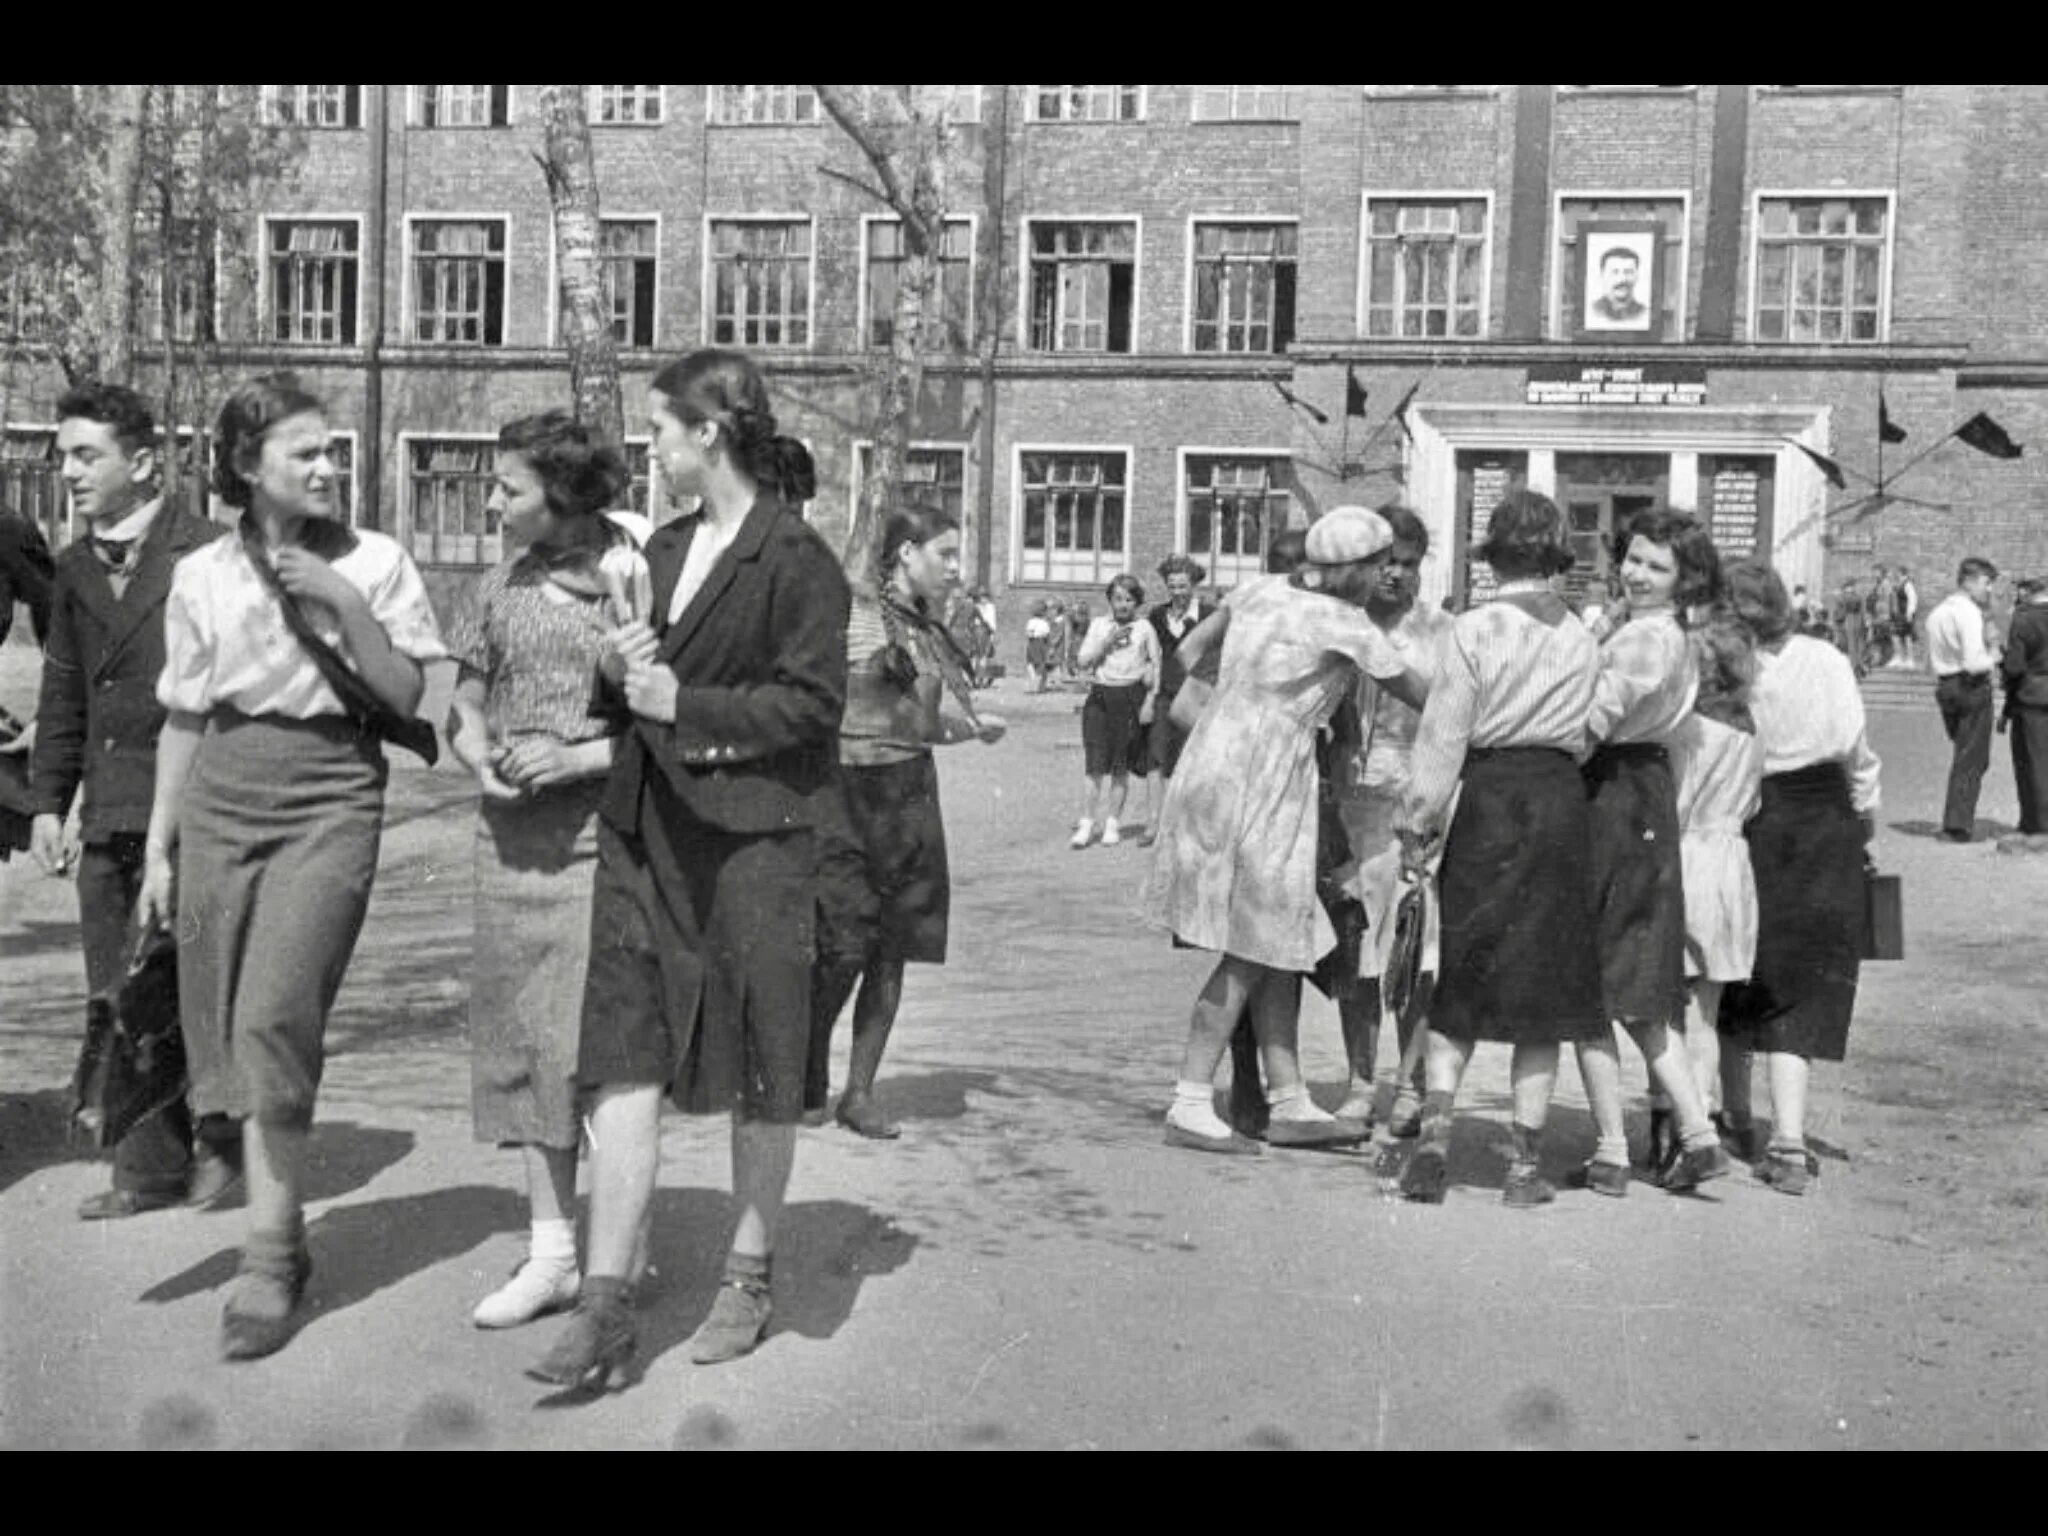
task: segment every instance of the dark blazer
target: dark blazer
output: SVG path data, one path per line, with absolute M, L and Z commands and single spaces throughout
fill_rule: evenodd
M 1160 603 L 1150 609 L 1146 617 L 1159 643 L 1161 659 L 1159 698 L 1161 706 L 1171 702 L 1186 675 L 1184 665 L 1174 658 L 1182 640 L 1215 611 L 1215 605 L 1201 602 L 1198 596 L 1193 604 L 1197 611 L 1196 619 L 1177 637 L 1169 627 L 1170 603 Z
M 2048 605 L 2030 602 L 2016 610 L 2011 621 L 2003 655 L 2002 670 L 2009 707 L 2048 708 Z
M 657 777 L 694 820 L 732 833 L 780 832 L 813 824 L 813 798 L 831 772 L 846 691 L 849 588 L 836 554 L 796 514 L 763 493 L 677 623 L 667 623 L 668 606 L 701 518 L 690 517 L 660 528 L 647 544 L 660 657 L 680 682 L 674 725 L 637 719 L 621 742 L 601 807 L 607 822 L 634 835 Z
M 166 716 L 155 695 L 165 658 L 163 610 L 175 564 L 183 555 L 219 536 L 223 529 L 186 511 L 165 507 L 151 523 L 123 593 L 117 599 L 103 562 L 82 537 L 56 557 L 50 630 L 45 653 L 30 786 L 39 812 L 63 816 L 82 783 L 81 836 L 87 843 L 147 830 L 153 800 L 156 744 Z
M 46 542 L 34 523 L 4 507 L 0 507 L 0 642 L 4 642 L 12 626 L 17 602 L 29 606 L 33 632 L 39 644 L 46 642 L 50 617 L 52 562 Z

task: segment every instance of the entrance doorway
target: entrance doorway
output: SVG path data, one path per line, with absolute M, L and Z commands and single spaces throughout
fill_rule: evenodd
M 1671 458 L 1665 454 L 1559 452 L 1556 456 L 1556 499 L 1567 518 L 1576 565 L 1566 578 L 1572 596 L 1604 603 L 1610 595 L 1610 575 L 1615 564 L 1613 546 L 1615 534 L 1636 512 L 1668 503 Z

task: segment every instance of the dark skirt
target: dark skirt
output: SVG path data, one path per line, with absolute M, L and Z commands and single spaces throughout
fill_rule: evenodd
M 1169 718 L 1171 697 L 1162 692 L 1155 702 L 1155 718 L 1149 729 L 1149 769 L 1168 779 L 1172 776 L 1189 734 Z
M 1536 1044 L 1597 1037 L 1607 1029 L 1595 940 L 1592 867 L 1587 796 L 1571 755 L 1552 749 L 1509 749 L 1470 751 L 1438 878 L 1441 916 L 1440 976 L 1430 1009 L 1429 1027 L 1450 1038 Z
M 791 1124 L 800 1118 L 808 1041 L 815 902 L 816 841 L 809 828 L 774 834 L 733 834 L 695 820 L 657 779 L 643 789 L 641 835 L 630 837 L 601 820 L 591 916 L 589 971 L 583 996 L 578 1076 L 584 1085 L 667 1084 L 678 1107 L 689 1113 L 736 1112 L 751 1120 Z
M 1094 684 L 1089 691 L 1082 712 L 1085 772 L 1088 777 L 1148 772 L 1148 754 L 1146 729 L 1138 720 L 1147 691 L 1144 682 L 1121 685 Z
M 1598 748 L 1582 771 L 1587 791 L 1603 1002 L 1609 1020 L 1669 1022 L 1682 1014 L 1686 996 L 1684 969 L 1685 920 L 1681 840 L 1673 779 L 1666 749 L 1651 743 Z
M 1725 989 L 1718 1018 L 1722 1032 L 1753 1049 L 1837 1062 L 1844 1058 L 1859 976 L 1865 914 L 1864 845 L 1860 820 L 1852 808 L 1847 778 L 1839 764 L 1827 763 L 1763 779 L 1761 808 L 1745 829 L 1758 895 L 1759 938 L 1751 979 Z
M 950 881 L 936 765 L 930 752 L 898 763 L 840 767 L 819 825 L 818 918 L 817 950 L 823 961 L 862 963 L 872 959 L 944 963 L 947 948 Z
M 221 710 L 212 715 L 194 758 L 180 812 L 178 865 L 180 1006 L 190 1074 L 192 1111 L 297 1127 L 310 1125 L 324 1064 L 324 1030 L 367 911 L 378 856 L 387 770 L 378 744 L 340 716 L 295 720 Z

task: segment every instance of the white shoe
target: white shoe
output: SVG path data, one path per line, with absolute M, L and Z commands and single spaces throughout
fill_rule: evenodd
M 1121 835 L 1119 825 L 1116 819 L 1112 818 L 1106 821 L 1101 839 L 1102 844 L 1106 846 L 1118 845 L 1121 841 Z
M 1070 848 L 1077 850 L 1086 849 L 1094 839 L 1094 830 L 1092 821 L 1085 819 L 1078 823 L 1076 830 L 1070 842 Z
M 471 1315 L 478 1328 L 495 1329 L 519 1326 L 548 1313 L 573 1306 L 580 1290 L 580 1276 L 575 1260 L 542 1260 L 529 1257 L 505 1285 L 482 1300 Z

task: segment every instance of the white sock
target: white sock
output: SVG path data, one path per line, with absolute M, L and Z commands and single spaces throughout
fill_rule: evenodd
M 1174 1101 L 1166 1115 L 1169 1123 L 1194 1134 L 1219 1139 L 1227 1138 L 1232 1134 L 1231 1129 L 1215 1112 L 1212 1085 L 1183 1080 L 1176 1083 Z
M 1335 1118 L 1314 1104 L 1309 1095 L 1305 1083 L 1296 1083 L 1293 1087 L 1284 1089 L 1269 1089 L 1266 1096 L 1271 1119 L 1301 1122 L 1325 1122 Z
M 577 1257 L 573 1222 L 566 1218 L 552 1219 L 534 1219 L 531 1224 L 530 1243 L 530 1258 L 541 1262 L 573 1265 Z
M 1107 817 L 1104 823 L 1105 835 L 1120 832 L 1118 817 Z

